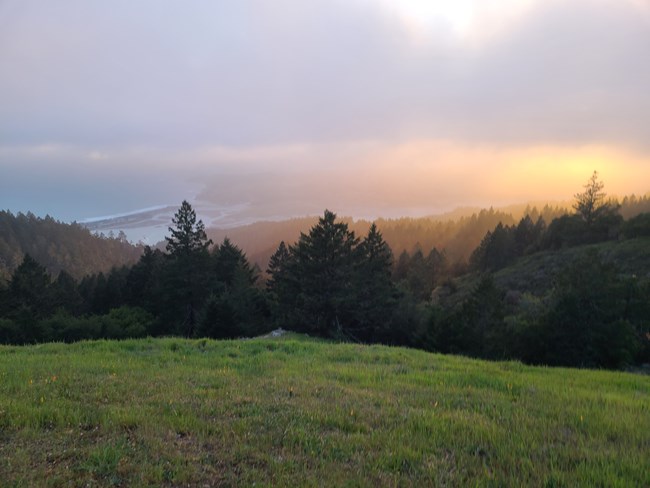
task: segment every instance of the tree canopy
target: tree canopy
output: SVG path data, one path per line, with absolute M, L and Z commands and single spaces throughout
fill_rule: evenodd
M 172 235 L 164 238 L 167 242 L 166 249 L 171 255 L 176 257 L 183 256 L 188 256 L 197 251 L 207 250 L 212 243 L 207 237 L 204 224 L 201 220 L 197 220 L 195 211 L 188 202 L 184 200 L 172 220 L 173 227 L 167 228 Z
M 598 180 L 598 172 L 594 171 L 588 182 L 584 186 L 584 191 L 579 193 L 575 194 L 576 201 L 573 207 L 584 222 L 589 225 L 593 224 L 609 207 L 605 199 L 607 195 L 604 191 L 604 183 Z

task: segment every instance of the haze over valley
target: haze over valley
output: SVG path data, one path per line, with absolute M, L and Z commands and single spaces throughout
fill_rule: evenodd
M 232 3 L 114 2 L 102 4 L 68 1 L 51 4 L 31 0 L 1 2 L 0 13 L 0 208 L 75 222 L 192 202 L 209 225 L 230 226 L 258 220 L 317 215 L 325 208 L 358 218 L 413 216 L 441 213 L 462 206 L 487 207 L 534 201 L 568 201 L 593 170 L 598 170 L 611 195 L 645 194 L 649 189 L 650 65 L 646 60 L 650 36 L 650 5 L 640 0 L 511 1 L 354 0 L 347 2 L 285 0 L 279 5 L 257 0 Z M 161 238 L 158 231 L 133 232 L 132 222 L 123 230 L 149 242 Z

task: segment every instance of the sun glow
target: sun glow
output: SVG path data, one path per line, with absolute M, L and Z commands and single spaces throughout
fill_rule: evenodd
M 496 32 L 504 27 L 531 6 L 537 0 L 372 0 L 380 3 L 389 14 L 400 18 L 411 34 L 419 38 L 434 34 L 448 33 L 459 38 L 479 38 Z
M 410 21 L 416 24 L 430 25 L 440 21 L 447 23 L 455 32 L 461 33 L 467 30 L 471 24 L 475 9 L 473 0 L 436 1 L 420 0 L 401 0 L 396 3 L 395 7 L 405 17 Z

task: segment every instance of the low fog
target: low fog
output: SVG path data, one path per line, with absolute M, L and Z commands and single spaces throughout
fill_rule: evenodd
M 631 0 L 513 1 L 469 2 L 454 10 L 442 1 L 426 11 L 419 2 L 392 2 L 387 0 L 243 2 L 128 2 L 92 3 L 69 0 L 54 4 L 11 0 L 0 3 L 0 207 L 75 220 L 181 202 L 183 198 L 215 206 L 244 205 L 249 219 L 314 214 L 326 207 L 357 217 L 417 215 L 442 211 L 461 205 L 496 205 L 529 200 L 570 198 L 594 169 L 599 170 L 611 193 L 646 193 L 650 176 L 650 91 L 650 63 L 646 62 L 650 38 L 650 8 L 646 2 Z

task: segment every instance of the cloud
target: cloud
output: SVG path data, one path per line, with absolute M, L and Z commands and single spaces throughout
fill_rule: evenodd
M 31 210 L 58 208 L 57 216 L 79 218 L 174 202 L 200 192 L 207 199 L 259 200 L 264 195 L 318 208 L 340 202 L 342 212 L 368 201 L 378 207 L 443 208 L 467 203 L 487 204 L 543 197 L 569 198 L 593 169 L 600 169 L 613 192 L 644 192 L 650 165 L 650 63 L 646 62 L 650 38 L 650 5 L 642 0 L 531 0 L 515 10 L 513 0 L 464 1 L 469 13 L 437 14 L 414 26 L 396 0 L 277 0 L 203 1 L 115 0 L 110 2 L 6 0 L 0 6 L 0 204 Z
M 646 62 L 650 35 L 650 9 L 632 1 L 586 0 L 539 2 L 495 35 L 472 44 L 433 32 L 426 44 L 414 44 L 403 22 L 377 7 L 377 2 L 348 2 L 283 0 L 276 2 L 251 0 L 239 2 L 187 2 L 180 6 L 173 2 L 59 2 L 55 5 L 30 2 L 7 2 L 0 6 L 0 66 L 4 75 L 0 81 L 0 142 L 95 144 L 113 145 L 148 144 L 192 147 L 205 144 L 252 145 L 361 140 L 455 139 L 469 143 L 491 141 L 506 144 L 553 143 L 579 144 L 597 142 L 647 146 L 650 114 L 650 64 Z

